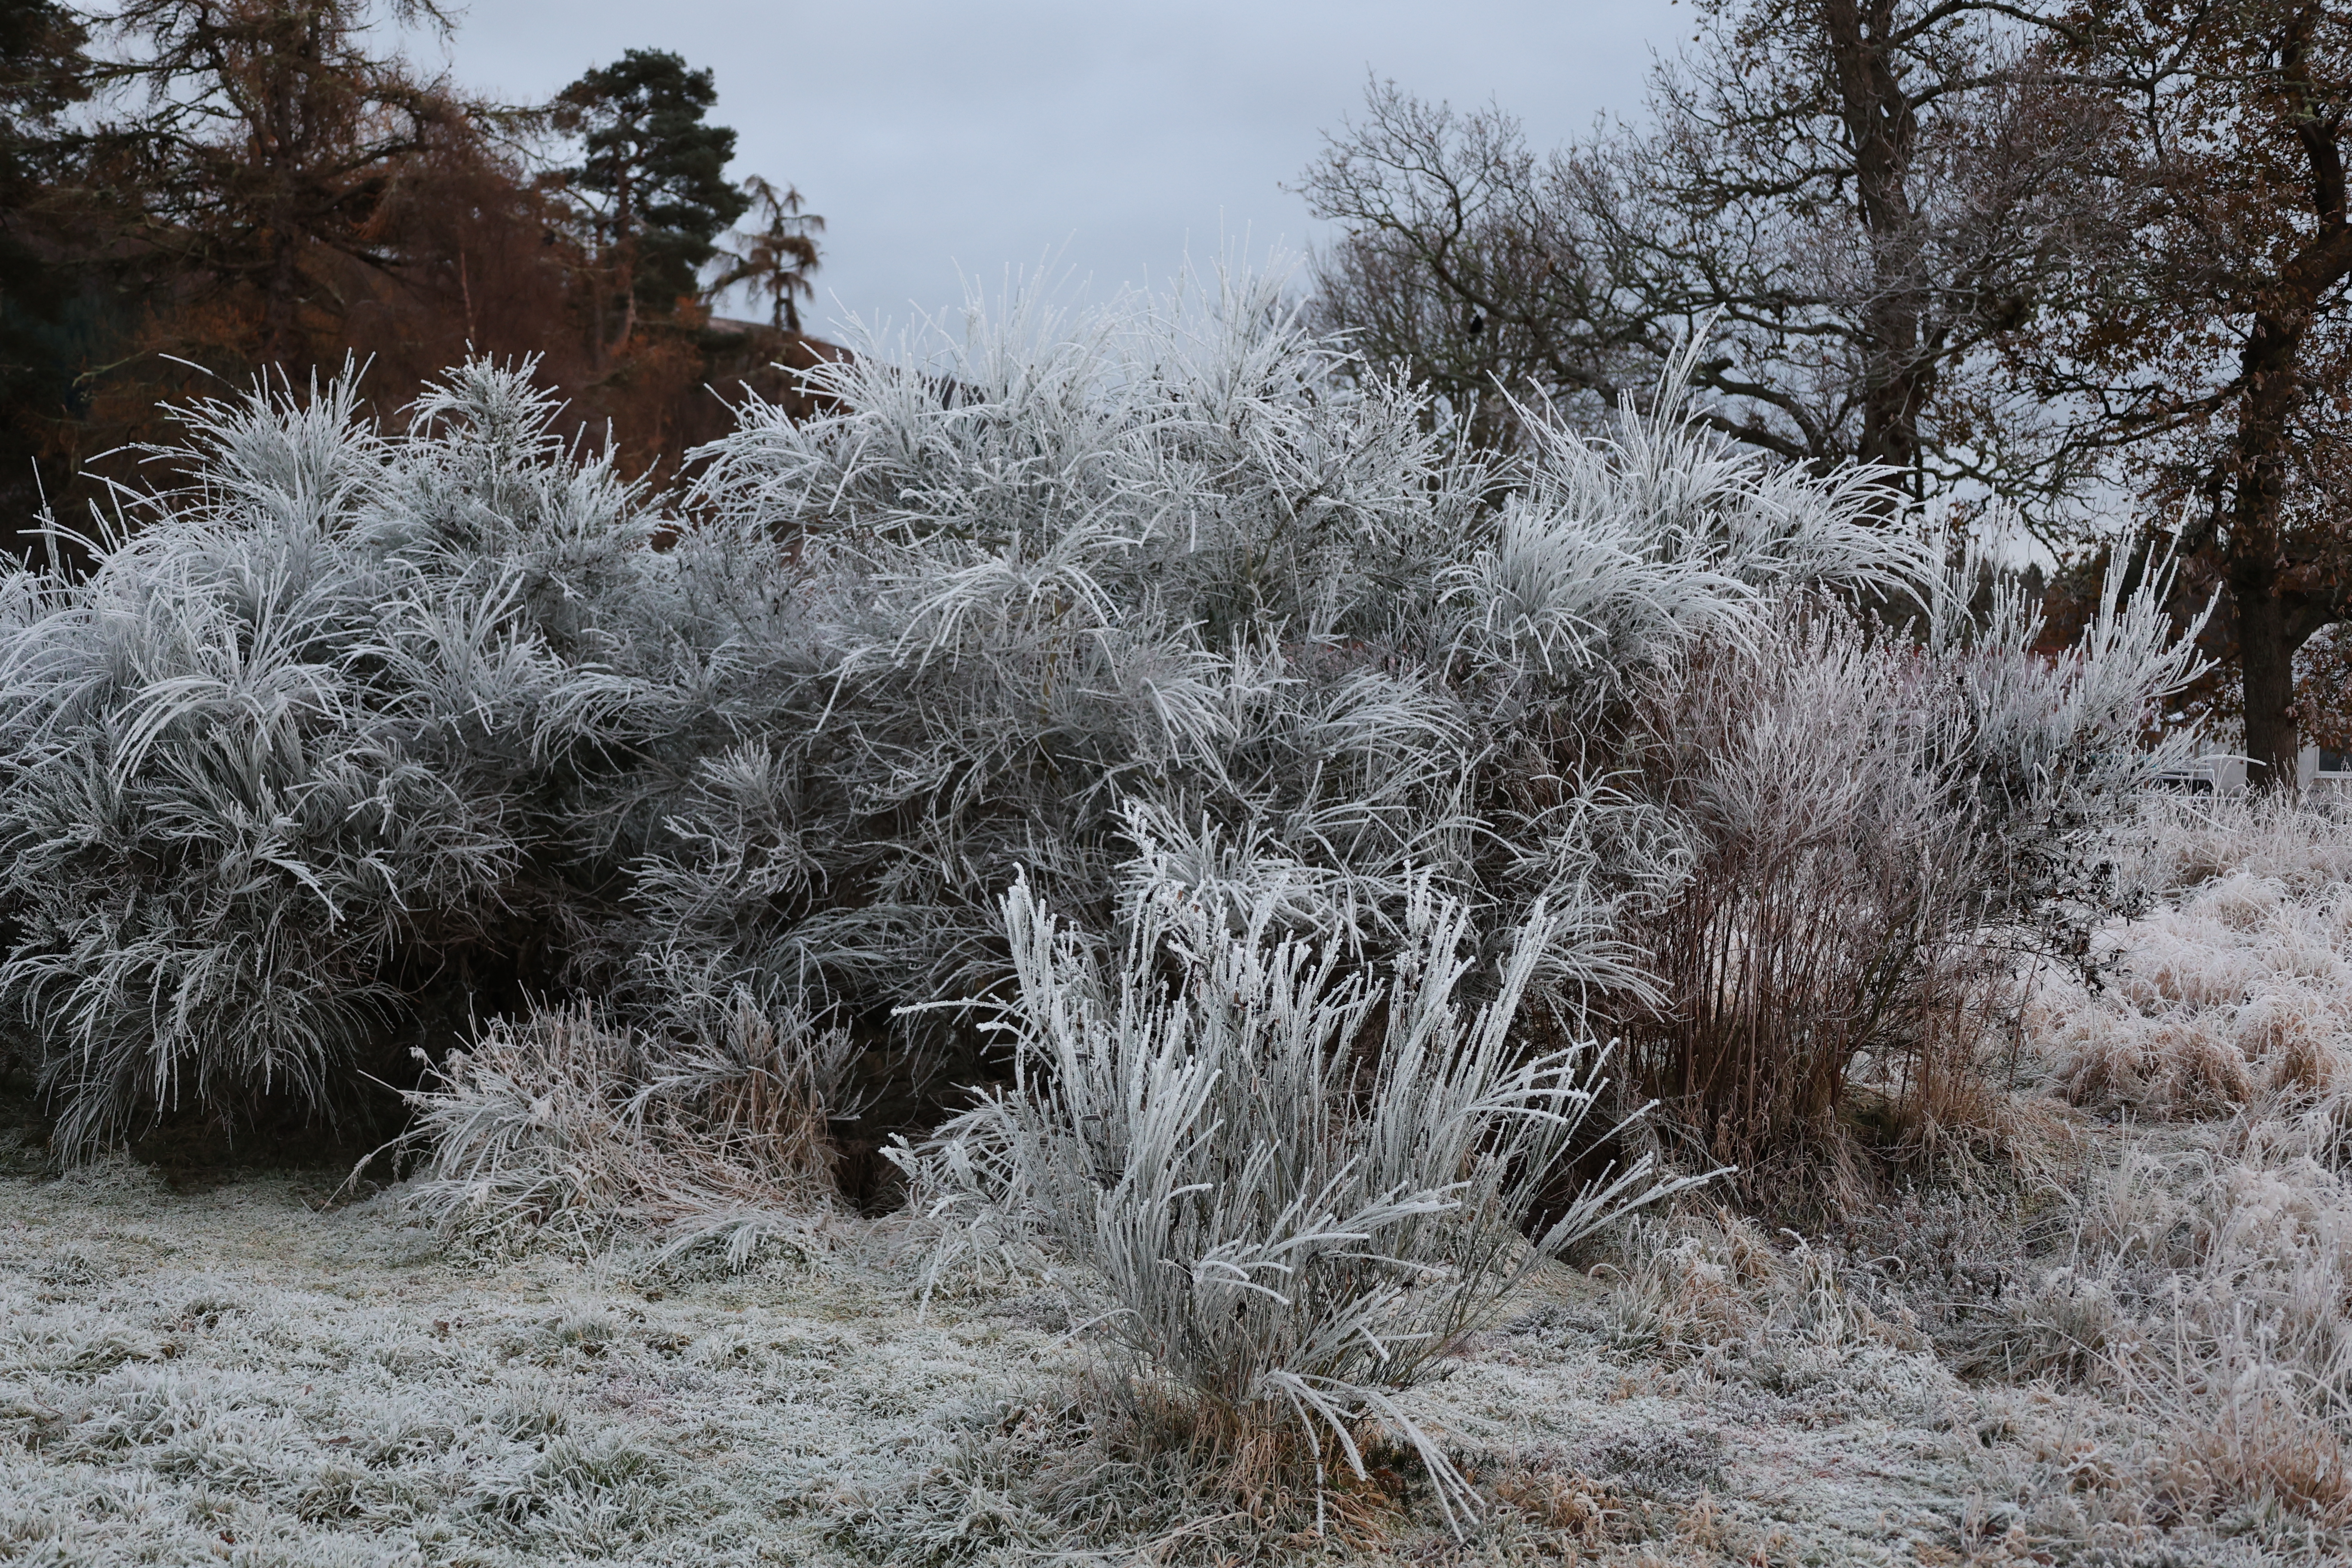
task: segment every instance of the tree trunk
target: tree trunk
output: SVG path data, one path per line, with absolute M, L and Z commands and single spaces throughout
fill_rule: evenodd
M 2273 582 L 2232 580 L 2231 589 L 2236 616 L 2243 689 L 2243 709 L 2249 785 L 2259 789 L 2293 790 L 2298 783 L 2299 730 L 2295 710 L 2294 658 L 2299 642 L 2292 609 L 2278 594 Z
M 1907 178 L 1918 135 L 1916 111 L 1894 58 L 1895 16 L 1891 0 L 1827 0 L 1820 15 L 1854 162 L 1855 195 L 1871 246 L 1871 298 L 1864 305 L 1864 394 L 1859 460 L 1901 470 L 1916 489 L 1921 452 L 1917 416 L 1927 395 L 1928 360 L 1921 352 L 1923 301 L 1917 273 L 1917 214 L 1908 196 Z
M 2300 736 L 2294 700 L 2294 655 L 2336 607 L 2315 604 L 2288 581 L 2298 562 L 2283 528 L 2284 483 L 2296 437 L 2293 419 L 2310 392 L 2304 358 L 2313 323 L 2352 269 L 2352 223 L 2347 223 L 2345 174 L 2336 121 L 2321 114 L 2310 84 L 2309 55 L 2318 6 L 2298 6 L 2275 46 L 2281 82 L 2289 89 L 2284 119 L 2308 158 L 2309 197 L 2317 227 L 2278 270 L 2239 358 L 2242 392 L 2230 475 L 2234 489 L 2225 570 L 2238 619 L 2250 785 L 2292 791 L 2298 784 Z
M 299 243 L 282 224 L 271 239 L 269 263 L 263 285 L 262 357 L 265 365 L 276 365 L 291 382 L 306 366 L 308 342 L 300 326 L 300 299 L 302 281 Z
M 2263 315 L 2242 354 L 2241 369 L 2249 389 L 2241 407 L 2232 458 L 2234 489 L 2230 518 L 2225 574 L 2237 619 L 2249 786 L 2260 789 L 2292 789 L 2296 783 L 2299 738 L 2293 705 L 2294 639 L 2280 579 L 2286 563 L 2279 533 L 2284 445 L 2299 392 L 2296 363 L 2304 337 L 2299 319 Z

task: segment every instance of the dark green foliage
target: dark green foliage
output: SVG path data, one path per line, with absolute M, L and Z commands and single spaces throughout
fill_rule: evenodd
M 72 335 L 59 326 L 74 297 L 70 269 L 44 231 L 55 179 L 72 153 L 73 140 L 60 121 L 66 110 L 88 96 L 87 28 L 76 14 L 48 0 L 0 0 L 0 496 L 9 496 L 33 453 L 28 439 L 34 420 L 72 395 Z
M 737 139 L 733 129 L 707 123 L 706 115 L 717 100 L 711 71 L 689 69 L 683 58 L 668 51 L 633 49 L 613 65 L 588 71 L 556 100 L 556 124 L 583 136 L 584 162 L 566 174 L 594 208 L 592 221 L 599 245 L 616 251 L 628 286 L 642 307 L 659 313 L 696 291 L 698 270 L 716 254 L 715 237 L 746 211 L 751 199 L 723 177 Z

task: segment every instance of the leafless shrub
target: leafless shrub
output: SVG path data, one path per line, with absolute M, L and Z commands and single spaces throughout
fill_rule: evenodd
M 1768 1161 L 1835 1162 L 1846 1153 L 1836 1119 L 1859 1072 L 1894 1079 L 1908 1066 L 1913 1085 L 1969 1059 L 1990 973 L 1969 939 L 1986 919 L 1982 891 L 1974 885 L 1976 823 L 1950 805 L 1926 752 L 1927 739 L 1910 716 L 1919 673 L 1906 651 L 1883 648 L 1862 625 L 1827 612 L 1783 626 L 1753 650 L 1717 649 L 1660 690 L 1653 724 L 1655 788 L 1688 822 L 1699 848 L 1688 880 L 1643 929 L 1651 966 L 1669 1004 L 1630 1020 L 1626 1064 L 1634 1079 L 1689 1119 L 1713 1158 L 1742 1166 L 1751 1183 L 1788 1173 Z
M 2147 751 L 2137 737 L 2157 703 L 2194 668 L 2145 594 L 2125 598 L 2111 573 L 2101 622 L 2084 645 L 2053 666 L 2032 654 L 2040 619 L 2011 591 L 1981 624 L 1959 618 L 1951 605 L 1976 569 L 1964 555 L 1930 605 L 1928 637 L 1916 644 L 1834 603 L 1791 601 L 1768 630 L 1694 654 L 1648 686 L 1636 732 L 1648 795 L 1668 805 L 1696 847 L 1687 879 L 1643 921 L 1641 942 L 1665 1005 L 1624 1009 L 1630 1076 L 1685 1118 L 1713 1158 L 1741 1166 L 1751 1193 L 1792 1174 L 1830 1188 L 1852 1184 L 1850 1121 L 1864 1093 L 1877 1103 L 1881 1137 L 1925 1150 L 2002 1133 L 2000 1095 L 1981 1070 L 1987 1047 L 2023 1003 L 2018 954 L 2073 956 L 2087 926 L 2130 904 L 2137 889 L 2094 856 L 2178 743 Z

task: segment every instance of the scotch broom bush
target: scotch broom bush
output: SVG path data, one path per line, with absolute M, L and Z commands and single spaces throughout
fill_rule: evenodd
M 2032 899 L 2063 905 L 2079 851 L 2150 765 L 2133 728 L 2179 670 L 2148 590 L 2113 602 L 2084 652 L 2050 666 L 2032 654 L 2021 600 L 1970 617 L 1926 537 L 1888 524 L 1873 476 L 1769 468 L 1706 435 L 1676 375 L 1603 443 L 1544 427 L 1507 464 L 1432 432 L 1416 393 L 1343 374 L 1345 351 L 1304 332 L 1265 280 L 1227 278 L 1067 321 L 1030 306 L 973 317 L 959 351 L 919 368 L 870 351 L 814 372 L 828 412 L 797 422 L 754 404 L 679 498 L 650 497 L 560 440 L 528 366 L 462 366 L 390 432 L 358 418 L 349 381 L 194 407 L 164 479 L 92 531 L 88 571 L 33 567 L 0 583 L 0 982 L 12 1051 L 39 1076 L 67 1158 L 133 1135 L 176 1109 L 238 1126 L 278 1110 L 336 1115 L 369 1071 L 530 1037 L 529 1002 L 597 998 L 603 1022 L 655 1052 L 630 1094 L 726 1046 L 679 1026 L 682 975 L 703 994 L 783 999 L 853 1060 L 896 1064 L 872 1135 L 937 1112 L 939 1088 L 983 1074 L 986 1040 L 953 1003 L 1017 980 L 1002 901 L 1013 885 L 1080 931 L 1119 930 L 1129 861 L 1153 859 L 1152 881 L 1362 974 L 1386 973 L 1424 943 L 1418 910 L 1453 908 L 1475 966 L 1465 1005 L 1496 1003 L 1513 932 L 1538 931 L 1524 984 L 1569 1029 L 1612 1029 L 1679 1005 L 1642 921 L 1674 907 L 1730 829 L 1643 761 L 1647 720 L 1710 658 L 1886 661 L 1927 727 L 1869 766 L 1918 812 L 1956 811 L 2016 863 L 2052 867 Z M 1780 631 L 1797 596 L 1853 620 L 1833 647 Z M 1931 605 L 1925 641 L 1899 637 L 1854 606 L 1895 597 Z

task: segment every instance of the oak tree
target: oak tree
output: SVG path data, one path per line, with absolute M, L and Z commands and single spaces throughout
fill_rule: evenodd
M 2295 654 L 2319 631 L 2352 616 L 2352 217 L 2347 211 L 2347 111 L 2352 111 L 2352 13 L 2326 0 L 2104 0 L 2043 19 L 2055 63 L 2115 107 L 2097 148 L 2123 200 L 2129 243 L 2105 247 L 2070 285 L 2065 299 L 2008 346 L 2021 384 L 2094 437 L 2123 451 L 2159 507 L 2186 516 L 2179 543 L 2225 595 L 2241 687 L 2246 747 L 2256 778 L 2292 782 L 2302 738 L 2295 696 Z

